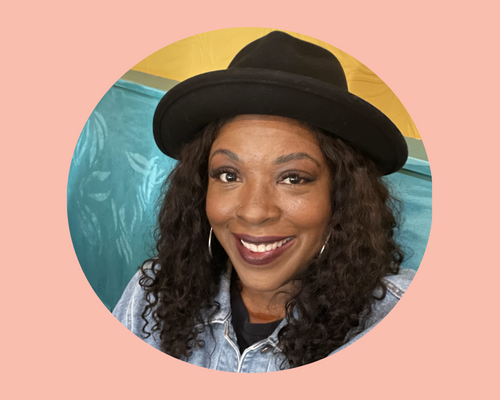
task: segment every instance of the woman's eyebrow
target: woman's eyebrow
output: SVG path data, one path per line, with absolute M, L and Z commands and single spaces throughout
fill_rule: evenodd
M 306 153 L 300 152 L 298 153 L 293 153 L 283 156 L 281 156 L 274 160 L 274 164 L 280 164 L 288 162 L 294 160 L 309 159 L 313 161 L 319 168 L 321 166 L 320 165 L 318 161 L 308 154 Z
M 233 152 L 229 150 L 225 149 L 218 149 L 211 155 L 210 160 L 211 161 L 214 156 L 218 154 L 222 154 L 234 160 L 235 161 L 244 163 L 243 162 L 243 160 L 242 160 Z

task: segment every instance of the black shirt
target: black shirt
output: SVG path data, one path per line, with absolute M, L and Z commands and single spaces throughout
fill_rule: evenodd
M 231 298 L 232 318 L 232 322 L 237 338 L 238 345 L 241 353 L 248 347 L 259 341 L 267 338 L 271 335 L 281 322 L 283 320 L 274 321 L 270 323 L 251 323 L 249 320 L 249 315 L 241 296 L 237 282 L 232 278 L 231 287 Z

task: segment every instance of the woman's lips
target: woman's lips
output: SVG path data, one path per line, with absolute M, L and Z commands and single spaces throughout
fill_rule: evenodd
M 251 265 L 257 265 L 257 266 L 270 264 L 278 258 L 288 249 L 294 244 L 294 236 L 272 236 L 258 237 L 242 234 L 233 234 L 237 248 L 242 259 L 247 263 Z M 262 252 L 256 252 L 244 246 L 241 240 L 247 243 L 247 245 L 253 245 L 258 247 L 260 245 L 273 245 L 274 249 L 266 250 Z M 283 242 L 280 247 L 276 246 L 281 242 Z

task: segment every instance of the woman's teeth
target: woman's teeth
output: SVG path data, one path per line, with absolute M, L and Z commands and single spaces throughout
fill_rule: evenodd
M 274 250 L 279 247 L 280 247 L 285 243 L 291 240 L 291 238 L 286 238 L 286 239 L 276 242 L 265 245 L 265 244 L 256 245 L 252 243 L 248 243 L 240 239 L 240 240 L 244 247 L 245 247 L 253 252 L 257 252 L 262 253 L 268 251 Z

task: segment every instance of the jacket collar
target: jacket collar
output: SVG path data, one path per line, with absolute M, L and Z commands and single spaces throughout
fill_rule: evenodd
M 230 293 L 231 277 L 232 267 L 233 266 L 229 265 L 227 271 L 221 278 L 219 287 L 219 291 L 216 296 L 214 300 L 220 304 L 220 309 L 208 322 L 208 324 L 215 323 L 223 323 L 230 317 L 231 313 L 231 300 Z
M 217 323 L 225 323 L 231 316 L 231 281 L 232 265 L 229 264 L 227 271 L 221 278 L 219 289 L 219 291 L 214 300 L 220 304 L 220 309 L 208 322 L 208 324 Z M 278 343 L 278 332 L 288 323 L 285 317 L 279 325 L 268 339 L 268 340 L 275 348 Z M 294 311 L 294 317 L 297 318 L 298 316 L 296 311 Z

